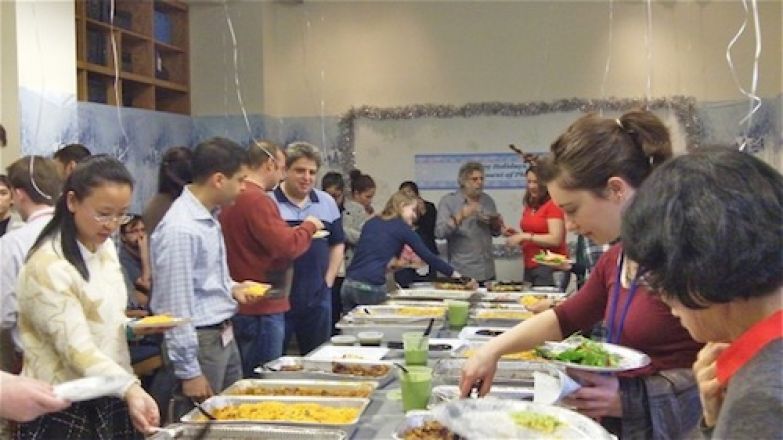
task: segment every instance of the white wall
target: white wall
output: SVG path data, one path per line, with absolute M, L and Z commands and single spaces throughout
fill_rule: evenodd
M 18 83 L 20 88 L 25 88 L 43 93 L 55 92 L 53 93 L 76 95 L 76 48 L 75 9 L 73 1 L 40 0 L 16 1 L 18 73 Z
M 0 2 L 0 121 L 6 130 L 8 145 L 4 148 L 0 148 L 0 173 L 4 173 L 5 167 L 15 160 L 20 154 L 20 142 L 17 71 L 16 48 L 16 6 L 14 2 Z
M 577 97 L 599 98 L 608 53 L 613 57 L 605 89 L 605 96 L 634 97 L 645 96 L 648 67 L 645 40 L 646 14 L 644 1 L 614 1 L 613 45 L 608 44 L 608 1 L 492 2 L 473 1 L 391 2 L 384 1 L 332 2 L 306 1 L 297 5 L 268 2 L 251 3 L 263 11 L 264 101 L 267 114 L 275 116 L 321 115 L 321 100 L 326 114 L 340 114 L 353 105 L 391 106 L 433 102 L 459 104 L 484 101 L 522 102 Z M 740 1 L 657 2 L 653 2 L 652 96 L 691 95 L 702 101 L 734 100 L 742 98 L 732 80 L 725 59 L 726 46 L 745 16 Z M 781 1 L 763 1 L 759 2 L 763 45 L 759 89 L 762 96 L 777 96 L 781 91 Z M 752 28 L 734 48 L 735 62 L 744 83 L 749 84 L 753 47 Z M 257 35 L 239 35 L 245 45 L 259 44 Z

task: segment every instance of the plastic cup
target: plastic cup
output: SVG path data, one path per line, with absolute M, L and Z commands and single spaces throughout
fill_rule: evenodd
M 408 411 L 418 409 L 426 409 L 431 396 L 432 386 L 432 368 L 419 366 L 412 366 L 407 368 L 409 372 L 399 371 L 398 374 L 401 386 L 402 401 L 404 411 Z
M 452 328 L 461 328 L 467 325 L 469 314 L 469 303 L 465 301 L 451 300 L 446 302 L 448 308 L 447 313 L 449 325 Z
M 405 362 L 406 365 L 416 365 L 425 366 L 427 365 L 429 345 L 429 338 L 421 332 L 409 332 L 403 334 L 403 346 Z

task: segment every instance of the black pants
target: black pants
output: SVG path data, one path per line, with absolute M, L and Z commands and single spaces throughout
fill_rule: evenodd
M 131 422 L 127 405 L 123 400 L 116 398 L 105 397 L 83 402 L 76 402 L 70 407 L 63 411 L 45 415 L 27 423 L 19 424 L 18 439 L 82 439 L 86 440 L 137 439 L 143 439 L 143 435 L 135 430 Z

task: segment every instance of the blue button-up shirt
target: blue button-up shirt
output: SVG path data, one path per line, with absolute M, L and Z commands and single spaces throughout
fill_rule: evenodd
M 174 366 L 175 375 L 182 380 L 202 375 L 198 360 L 198 341 L 195 328 L 217 324 L 232 317 L 237 312 L 237 304 L 231 293 L 232 281 L 229 274 L 225 246 L 220 225 L 215 216 L 186 187 L 167 212 L 151 236 L 151 253 L 154 281 L 154 286 L 150 306 L 152 311 L 157 314 L 167 313 L 176 317 L 191 318 L 190 324 L 180 326 L 165 333 L 168 355 Z

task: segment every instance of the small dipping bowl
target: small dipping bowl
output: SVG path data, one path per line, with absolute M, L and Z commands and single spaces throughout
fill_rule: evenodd
M 358 332 L 358 338 L 360 345 L 365 346 L 380 346 L 383 338 L 383 333 L 378 331 L 368 331 L 364 332 Z
M 332 336 L 330 340 L 333 345 L 338 346 L 353 346 L 357 342 L 357 338 L 352 335 L 336 335 Z

